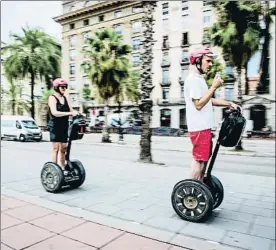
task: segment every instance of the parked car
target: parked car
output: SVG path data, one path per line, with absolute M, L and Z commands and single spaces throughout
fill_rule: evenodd
M 4 138 L 12 139 L 22 141 L 22 142 L 28 140 L 41 141 L 42 139 L 42 134 L 41 130 L 38 126 L 33 118 L 26 116 L 5 115 L 1 115 L 1 140 Z

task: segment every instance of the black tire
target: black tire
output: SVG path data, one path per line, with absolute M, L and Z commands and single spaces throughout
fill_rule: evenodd
M 79 180 L 75 181 L 71 184 L 72 188 L 77 188 L 81 186 L 84 182 L 86 177 L 86 172 L 84 167 L 82 163 L 78 160 L 75 160 L 71 161 L 71 162 L 73 166 L 73 168 L 77 170 L 77 175 L 79 175 Z
M 209 178 L 205 177 L 204 178 L 203 182 L 208 186 L 213 196 L 214 202 L 213 209 L 214 209 L 218 208 L 221 204 L 224 198 L 224 189 L 222 184 L 218 178 L 212 175 Z
M 22 134 L 20 134 L 19 139 L 20 142 L 25 142 L 26 140 L 25 136 Z
M 60 167 L 60 166 L 52 162 L 49 162 L 45 163 L 41 171 L 41 182 L 44 188 L 47 192 L 54 193 L 60 191 L 64 181 L 64 177 L 63 172 Z
M 171 197 L 171 201 L 173 208 L 178 215 L 184 220 L 195 222 L 203 222 L 211 215 L 214 201 L 213 202 L 213 197 L 207 186 L 202 182 L 196 180 L 192 180 L 188 179 L 189 180 L 184 180 L 179 182 L 174 188 Z M 191 199 L 196 203 L 189 207 L 188 203 L 189 203 Z

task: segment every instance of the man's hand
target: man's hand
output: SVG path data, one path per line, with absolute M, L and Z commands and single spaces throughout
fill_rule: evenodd
M 229 105 L 231 109 L 238 109 L 242 110 L 242 108 L 238 105 L 232 102 L 230 102 L 230 105 Z

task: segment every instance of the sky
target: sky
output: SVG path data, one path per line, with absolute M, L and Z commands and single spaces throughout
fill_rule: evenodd
M 8 42 L 10 33 L 21 34 L 21 27 L 28 25 L 32 28 L 38 27 L 43 29 L 47 33 L 55 37 L 61 42 L 61 25 L 57 23 L 52 18 L 62 14 L 62 1 L 5 1 L 1 0 L 1 41 Z

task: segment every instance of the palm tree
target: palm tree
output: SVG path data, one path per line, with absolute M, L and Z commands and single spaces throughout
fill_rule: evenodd
M 92 84 L 96 86 L 99 96 L 105 101 L 105 122 L 103 130 L 102 142 L 111 142 L 109 136 L 107 114 L 108 116 L 108 104 L 110 99 L 118 94 L 118 92 L 122 83 L 129 75 L 129 56 L 131 51 L 131 47 L 123 43 L 122 36 L 118 35 L 113 29 L 108 28 L 96 31 L 92 37 L 88 38 L 88 45 L 83 52 L 87 55 L 87 60 L 82 65 L 85 74 L 87 74 Z
M 1 100 L 3 97 L 4 104 L 3 108 L 5 107 L 11 110 L 12 115 L 23 115 L 23 112 L 28 110 L 30 106 L 30 103 L 26 100 L 24 100 L 22 92 L 23 92 L 23 86 L 15 84 L 14 81 L 10 80 L 8 81 L 9 85 L 8 89 L 2 89 L 2 93 Z
M 3 48 L 3 52 L 7 55 L 7 57 L 3 64 L 5 72 L 13 79 L 23 78 L 24 79 L 30 79 L 31 91 L 31 116 L 35 118 L 34 89 L 35 84 L 38 77 L 41 80 L 51 76 L 59 75 L 60 69 L 60 64 L 61 52 L 53 38 L 47 34 L 37 29 L 29 29 L 28 27 L 23 29 L 23 36 L 16 35 L 12 35 L 13 42 Z
M 217 60 L 216 59 L 213 63 L 212 67 L 211 68 L 207 73 L 206 76 L 206 80 L 208 85 L 211 86 L 215 77 L 217 73 L 220 73 L 221 78 L 224 79 L 226 78 L 226 74 L 222 72 L 224 71 L 224 69 L 223 65 Z
M 154 10 L 156 6 L 156 1 L 142 1 L 144 12 L 142 20 L 143 30 L 143 36 L 144 38 L 142 44 L 143 48 L 143 52 L 141 54 L 142 67 L 141 80 L 141 99 L 142 97 L 140 108 L 142 112 L 142 128 L 140 144 L 140 161 L 150 163 L 152 163 L 151 146 L 151 131 L 150 124 L 151 126 L 152 105 L 151 92 L 154 87 L 152 83 L 152 64 L 153 54 L 152 50 L 154 42 L 153 37 L 153 28 L 154 20 L 153 16 Z
M 228 56 L 228 63 L 236 69 L 238 84 L 238 104 L 242 105 L 243 100 L 242 85 L 242 69 L 245 68 L 249 60 L 255 52 L 259 49 L 261 30 L 259 19 L 261 11 L 261 6 L 259 2 L 253 1 L 227 1 L 225 2 L 214 2 L 214 6 L 216 7 L 218 14 L 218 22 L 213 25 L 210 30 L 210 35 L 213 45 L 221 47 L 224 54 Z M 236 150 L 242 150 L 242 146 L 241 142 L 236 146 Z

